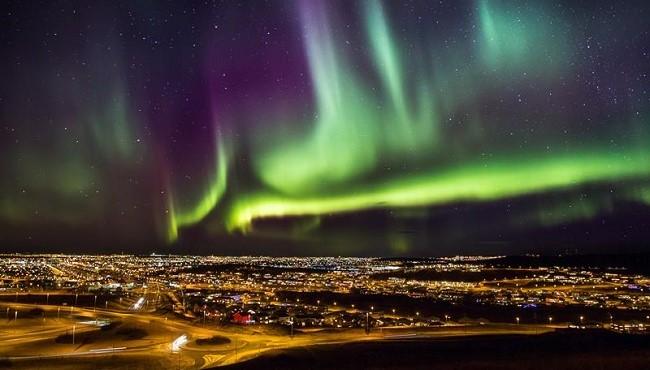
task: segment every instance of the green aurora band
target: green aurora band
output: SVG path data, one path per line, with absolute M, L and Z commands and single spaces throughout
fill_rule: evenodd
M 549 158 L 519 158 L 515 160 L 495 160 L 473 164 L 466 164 L 461 167 L 426 175 L 413 176 L 409 178 L 388 181 L 383 184 L 365 189 L 361 188 L 352 193 L 336 196 L 296 198 L 259 194 L 247 197 L 241 197 L 234 205 L 227 223 L 229 229 L 246 229 L 255 218 L 325 214 L 373 208 L 404 207 L 415 207 L 425 205 L 434 205 L 465 200 L 477 200 L 482 201 L 493 200 L 553 189 L 572 187 L 593 182 L 632 179 L 650 175 L 650 151 L 630 153 L 632 154 L 587 152 Z
M 416 100 L 419 104 L 413 109 L 407 106 L 403 84 L 404 76 L 381 9 L 378 2 L 368 2 L 368 33 L 372 35 L 370 44 L 383 86 L 389 97 L 389 103 L 381 109 L 381 102 L 344 61 L 344 54 L 335 48 L 341 42 L 335 39 L 325 12 L 309 8 L 302 11 L 306 27 L 305 46 L 314 83 L 317 106 L 317 121 L 307 126 L 315 128 L 306 137 L 299 135 L 293 137 L 279 136 L 269 142 L 267 132 L 263 133 L 266 144 L 255 155 L 255 169 L 264 183 L 274 189 L 290 194 L 313 191 L 326 191 L 334 186 L 358 179 L 376 169 L 382 157 L 411 158 L 430 153 L 436 144 L 436 128 L 435 105 L 431 103 L 433 97 L 427 93 L 426 85 L 421 85 Z
M 381 1 L 361 1 L 355 14 L 338 14 L 330 1 L 296 1 L 296 35 L 278 37 L 280 47 L 301 38 L 305 64 L 295 63 L 309 76 L 281 76 L 299 87 L 311 88 L 311 94 L 293 96 L 303 90 L 250 92 L 267 81 L 242 81 L 222 96 L 233 100 L 224 102 L 217 98 L 222 75 L 244 76 L 259 60 L 230 62 L 222 60 L 219 48 L 233 25 L 217 28 L 210 18 L 206 40 L 197 41 L 193 56 L 139 73 L 134 65 L 146 70 L 153 51 L 132 54 L 103 46 L 124 44 L 121 34 L 73 52 L 49 68 L 35 68 L 31 86 L 43 86 L 44 107 L 27 104 L 5 104 L 3 113 L 20 129 L 14 134 L 6 123 L 7 147 L 0 167 L 7 182 L 0 183 L 0 221 L 28 229 L 31 224 L 44 225 L 46 230 L 81 226 L 106 232 L 90 238 L 132 241 L 130 237 L 150 232 L 156 243 L 182 241 L 184 229 L 201 228 L 206 234 L 255 232 L 256 221 L 268 218 L 293 218 L 302 233 L 314 232 L 329 215 L 381 208 L 426 216 L 425 207 L 440 207 L 461 202 L 491 202 L 549 193 L 539 205 L 534 200 L 508 217 L 509 227 L 553 226 L 615 212 L 617 201 L 650 205 L 650 111 L 647 98 L 625 85 L 628 106 L 594 108 L 593 117 L 585 117 L 580 99 L 590 102 L 581 82 L 567 81 L 593 67 L 581 59 L 571 36 L 582 41 L 583 35 L 557 8 L 541 2 L 520 6 L 513 2 L 478 0 L 462 12 L 467 24 L 455 19 L 446 24 L 407 24 L 416 18 L 398 17 L 403 9 Z M 157 80 L 196 68 L 198 77 L 187 76 L 187 91 L 187 105 L 174 106 L 186 85 Z M 70 79 L 64 67 L 78 64 L 77 56 L 89 57 L 88 70 Z M 390 235 L 396 251 L 408 253 L 408 236 Z M 17 89 L 15 101 L 32 101 L 32 92 Z M 205 77 L 194 64 L 196 57 L 206 57 Z M 210 37 L 217 39 L 215 50 L 202 51 Z M 622 30 L 600 41 L 628 36 Z M 252 55 L 245 44 L 237 57 Z M 209 94 L 196 80 L 206 77 Z M 512 101 L 521 92 L 521 105 Z M 267 96 L 272 103 L 255 100 Z M 101 41 L 104 34 L 91 37 Z
M 167 242 L 174 242 L 178 237 L 178 229 L 186 226 L 196 224 L 206 217 L 217 205 L 227 189 L 228 163 L 228 157 L 224 142 L 219 135 L 216 140 L 217 144 L 217 148 L 215 157 L 216 167 L 213 175 L 210 179 L 206 187 L 207 188 L 199 202 L 188 207 L 181 204 L 176 204 L 172 196 L 168 197 L 168 209 L 169 218 L 167 222 Z
M 526 154 L 504 150 L 493 156 L 468 155 L 464 160 L 438 165 L 431 165 L 431 158 L 443 158 L 453 147 L 453 136 L 444 138 L 439 122 L 473 99 L 474 92 L 463 91 L 470 82 L 463 76 L 440 75 L 445 69 L 435 62 L 421 64 L 416 73 L 408 73 L 400 56 L 404 53 L 396 44 L 380 1 L 366 1 L 363 8 L 370 58 L 379 82 L 379 89 L 366 85 L 347 59 L 342 40 L 336 37 L 332 23 L 323 4 L 302 2 L 300 10 L 305 31 L 304 43 L 312 77 L 316 104 L 314 121 L 306 125 L 312 131 L 288 130 L 259 130 L 252 158 L 255 171 L 263 185 L 261 190 L 233 191 L 221 208 L 219 223 L 229 231 L 249 231 L 257 218 L 323 215 L 369 209 L 431 206 L 463 201 L 491 201 L 552 190 L 578 188 L 587 184 L 644 179 L 650 174 L 650 153 L 643 139 L 627 144 L 625 151 L 613 150 L 604 145 L 577 144 L 568 149 L 551 153 L 531 150 Z M 550 78 L 564 67 L 558 62 L 566 58 L 564 40 L 532 13 L 509 8 L 503 3 L 493 7 L 491 2 L 479 1 L 477 5 L 478 47 L 479 56 L 468 69 L 476 71 L 471 79 L 492 75 L 495 82 L 526 66 L 529 73 Z M 176 228 L 198 223 L 214 210 L 226 189 L 226 153 L 219 153 L 217 172 L 204 197 L 195 207 L 173 216 L 170 241 L 176 238 Z M 574 219 L 590 218 L 602 211 L 606 205 L 584 202 L 563 212 L 561 204 L 539 211 L 535 219 L 538 224 L 551 225 Z M 380 169 L 401 164 L 414 162 L 419 170 L 398 172 L 378 179 L 371 175 Z M 647 200 L 647 190 L 634 192 L 634 200 Z M 545 57 L 546 65 L 533 62 Z M 474 126 L 480 125 L 480 117 L 475 117 Z M 304 126 L 306 122 L 296 122 L 296 126 Z

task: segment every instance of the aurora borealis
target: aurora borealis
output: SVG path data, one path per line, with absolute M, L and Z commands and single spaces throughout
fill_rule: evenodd
M 0 241 L 4 250 L 52 245 L 79 248 L 124 248 L 180 251 L 196 248 L 212 253 L 286 253 L 279 245 L 290 245 L 291 254 L 422 254 L 513 251 L 586 245 L 613 249 L 642 244 L 650 238 L 650 28 L 647 23 L 650 9 L 644 2 L 466 1 L 333 1 L 299 0 L 260 2 L 6 2 L 2 7 L 2 86 L 0 90 L 0 175 Z

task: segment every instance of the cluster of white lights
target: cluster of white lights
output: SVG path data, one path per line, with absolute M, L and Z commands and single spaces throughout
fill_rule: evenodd
M 171 346 L 172 352 L 176 352 L 180 351 L 181 347 L 188 342 L 187 334 L 183 334 L 177 338 L 173 341 Z
M 145 300 L 144 297 L 142 297 L 137 300 L 139 301 L 135 301 L 137 302 L 133 304 L 132 309 L 133 310 L 139 310 L 142 306 L 143 305 Z

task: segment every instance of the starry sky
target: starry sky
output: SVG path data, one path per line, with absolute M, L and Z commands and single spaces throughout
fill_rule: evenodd
M 646 249 L 650 234 L 650 5 L 645 1 L 503 1 L 489 0 L 427 1 L 140 1 L 4 1 L 1 6 L 0 168 L 0 251 L 150 252 L 238 254 L 407 255 L 550 252 L 567 250 L 620 252 Z

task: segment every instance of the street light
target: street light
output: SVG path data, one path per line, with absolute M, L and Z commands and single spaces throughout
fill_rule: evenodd
M 553 318 L 550 316 L 548 317 L 549 323 L 550 326 L 552 323 Z
M 584 319 L 584 316 L 581 315 L 579 318 L 581 323 L 583 323 Z
M 516 323 L 519 324 L 520 322 L 520 318 L 518 317 L 514 318 L 516 319 Z

